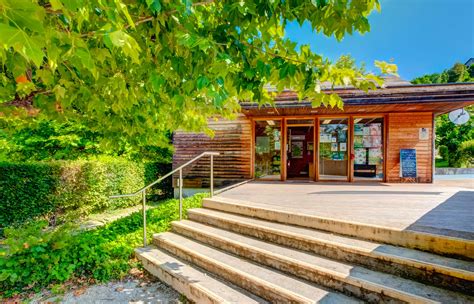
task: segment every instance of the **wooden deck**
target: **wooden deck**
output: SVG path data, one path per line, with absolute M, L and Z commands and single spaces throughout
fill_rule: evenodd
M 409 230 L 466 239 L 474 240 L 474 190 L 467 188 L 444 186 L 440 184 L 395 184 L 373 183 L 362 184 L 298 182 L 251 182 L 222 193 L 217 196 L 238 201 L 242 204 L 293 213 L 303 214 L 338 220 L 378 226 L 401 230 Z M 464 186 L 469 186 L 474 180 L 464 182 Z

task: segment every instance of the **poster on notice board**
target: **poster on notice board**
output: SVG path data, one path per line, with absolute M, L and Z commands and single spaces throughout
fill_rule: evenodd
M 400 149 L 400 177 L 405 178 L 416 178 L 417 176 L 417 171 L 416 150 L 414 149 Z

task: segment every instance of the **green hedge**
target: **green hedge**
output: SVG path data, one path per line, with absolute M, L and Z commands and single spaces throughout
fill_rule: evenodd
M 21 223 L 40 216 L 47 216 L 52 221 L 58 216 L 64 216 L 72 213 L 76 216 L 81 216 L 107 209 L 131 206 L 140 202 L 140 197 L 112 200 L 108 197 L 113 194 L 134 192 L 159 176 L 168 172 L 171 168 L 171 164 L 145 163 L 138 163 L 115 158 L 102 158 L 95 160 L 61 161 L 25 163 L 0 163 L 0 227 Z M 154 187 L 149 193 L 149 198 L 154 200 L 172 196 L 171 180 L 169 179 Z
M 3 298 L 7 298 L 19 293 L 37 291 L 47 287 L 53 287 L 66 281 L 80 278 L 84 281 L 106 281 L 112 279 L 118 279 L 126 275 L 132 267 L 136 267 L 135 262 L 132 258 L 134 248 L 142 246 L 142 229 L 143 221 L 141 212 L 136 212 L 128 216 L 93 230 L 84 231 L 78 230 L 69 224 L 61 225 L 54 228 L 49 227 L 45 221 L 33 221 L 19 228 L 6 228 L 4 246 L 0 246 L 0 304 Z M 147 210 L 147 228 L 149 235 L 169 230 L 172 221 L 179 219 L 179 201 L 175 199 L 170 199 L 161 202 Z M 198 194 L 183 200 L 183 213 L 185 217 L 187 209 L 201 207 L 202 200 L 208 194 Z

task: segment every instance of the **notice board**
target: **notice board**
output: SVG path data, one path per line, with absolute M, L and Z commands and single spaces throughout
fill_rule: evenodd
M 416 153 L 416 149 L 400 149 L 400 177 L 405 178 L 416 178 L 417 176 L 417 168 Z

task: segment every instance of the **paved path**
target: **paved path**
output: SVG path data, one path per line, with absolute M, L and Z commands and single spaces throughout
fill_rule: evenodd
M 474 193 L 472 189 L 443 184 L 444 180 L 438 184 L 395 184 L 374 183 L 358 184 L 336 183 L 286 182 L 251 182 L 220 194 L 220 196 L 232 199 L 250 202 L 250 204 L 284 211 L 307 214 L 336 219 L 399 229 L 407 229 L 470 239 L 474 239 Z
M 33 299 L 31 303 L 51 303 L 74 304 L 96 304 L 100 303 L 109 304 L 124 304 L 133 303 L 137 304 L 146 303 L 151 303 L 176 304 L 181 303 L 179 293 L 170 287 L 160 282 L 150 282 L 146 283 L 135 280 L 128 280 L 124 281 L 112 282 L 105 284 L 92 285 L 86 288 L 79 293 L 71 291 L 61 296 L 57 296 L 46 299 Z

